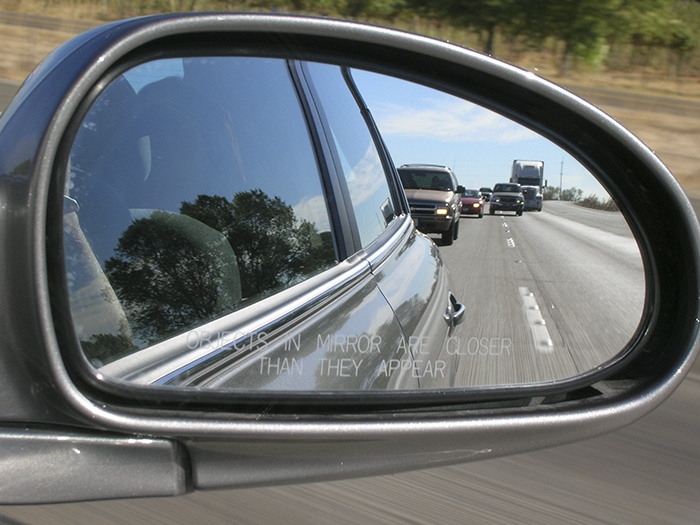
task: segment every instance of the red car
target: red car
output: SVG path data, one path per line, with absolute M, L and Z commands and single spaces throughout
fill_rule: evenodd
M 461 200 L 462 204 L 462 215 L 478 215 L 479 219 L 483 217 L 484 202 L 484 198 L 479 190 L 469 189 L 463 192 Z

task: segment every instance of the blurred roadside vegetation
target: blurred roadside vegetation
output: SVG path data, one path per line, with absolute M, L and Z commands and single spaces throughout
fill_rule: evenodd
M 581 206 L 604 211 L 619 211 L 619 208 L 615 202 L 610 198 L 605 198 L 601 199 L 596 195 L 590 195 L 575 203 Z
M 543 200 L 557 200 L 577 202 L 581 200 L 583 196 L 583 190 L 574 187 L 561 190 L 559 187 L 547 186 L 543 190 Z
M 554 200 L 569 201 L 581 206 L 604 211 L 619 211 L 617 204 L 610 198 L 601 198 L 593 194 L 583 197 L 583 190 L 573 187 L 561 190 L 559 187 L 549 186 L 543 189 L 543 201 L 549 201 Z
M 659 91 L 679 95 L 700 96 L 700 1 L 695 0 L 276 0 L 0 0 L 0 11 L 100 23 L 134 16 L 185 11 L 252 11 L 308 14 L 350 19 L 398 28 L 447 40 L 479 50 L 560 82 L 596 84 L 596 75 L 605 75 L 604 85 L 628 90 Z

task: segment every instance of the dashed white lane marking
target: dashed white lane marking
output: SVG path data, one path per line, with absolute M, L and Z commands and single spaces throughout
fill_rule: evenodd
M 540 310 L 533 293 L 531 293 L 527 287 L 521 286 L 518 290 L 525 309 L 527 319 L 533 338 L 536 350 L 545 353 L 550 353 L 554 350 L 552 341 L 550 337 Z
M 515 248 L 515 242 L 513 238 L 507 238 L 506 243 L 507 241 L 507 246 L 510 248 Z M 508 225 L 504 217 L 503 222 L 503 227 L 508 228 Z M 510 233 L 510 230 L 506 230 L 506 233 Z

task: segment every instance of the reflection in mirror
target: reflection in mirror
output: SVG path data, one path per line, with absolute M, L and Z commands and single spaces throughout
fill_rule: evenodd
M 646 294 L 641 256 L 627 224 L 601 185 L 571 155 L 528 129 L 469 102 L 392 77 L 333 66 L 252 57 L 199 57 L 151 61 L 118 76 L 98 97 L 81 122 L 66 169 L 63 243 L 74 328 L 87 361 L 102 377 L 128 384 L 186 386 L 244 391 L 338 391 L 438 389 L 539 384 L 573 378 L 602 367 L 622 351 L 639 324 Z M 397 216 L 396 179 L 383 160 L 353 95 L 353 83 L 359 89 L 396 164 L 420 235 Z M 380 262 L 365 262 L 367 247 L 390 248 L 391 255 Z
M 430 163 L 450 166 L 466 189 L 458 242 L 439 248 L 452 277 L 453 292 L 466 305 L 466 321 L 455 330 L 443 353 L 459 355 L 455 383 L 466 386 L 535 383 L 574 377 L 595 369 L 617 355 L 628 343 L 640 322 L 645 294 L 644 273 L 639 249 L 627 223 L 606 191 L 584 167 L 558 146 L 516 123 L 469 102 L 409 82 L 357 70 L 353 74 L 396 164 Z M 503 207 L 510 194 L 505 191 L 509 182 L 522 183 L 524 215 Z

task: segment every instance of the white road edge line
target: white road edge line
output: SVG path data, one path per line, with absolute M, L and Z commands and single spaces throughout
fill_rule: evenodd
M 532 334 L 535 347 L 538 352 L 546 353 L 550 353 L 554 351 L 553 343 L 550 337 L 537 302 L 534 296 L 527 287 L 521 286 L 518 291 L 524 306 L 527 319 Z

